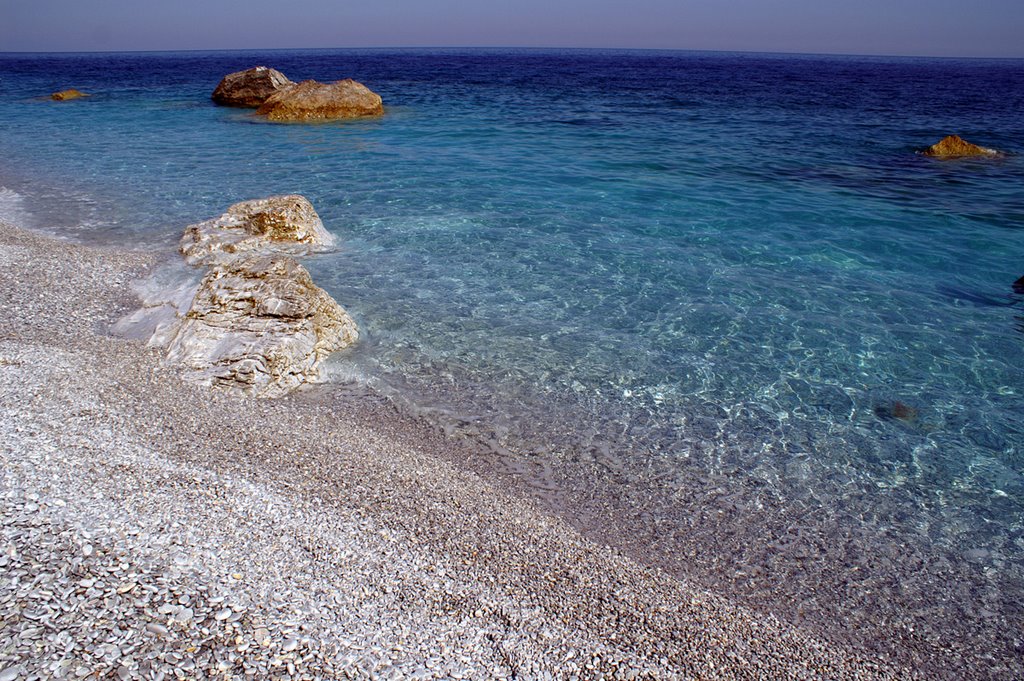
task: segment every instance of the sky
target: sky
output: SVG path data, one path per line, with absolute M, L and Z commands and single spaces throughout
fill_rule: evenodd
M 0 0 L 0 51 L 87 51 L 345 47 L 588 47 L 981 57 L 1024 57 L 1024 0 L 371 0 L 105 0 Z

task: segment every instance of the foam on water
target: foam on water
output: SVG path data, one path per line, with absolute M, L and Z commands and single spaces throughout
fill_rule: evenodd
M 132 289 L 138 298 L 140 308 L 118 320 L 111 328 L 111 332 L 122 337 L 145 341 L 154 347 L 164 347 L 170 344 L 182 320 L 191 307 L 202 277 L 202 272 L 189 266 L 175 254 L 171 259 L 140 280 L 133 282 Z
M 586 531 L 663 567 L 882 653 L 906 655 L 933 670 L 962 670 L 982 659 L 992 672 L 1023 673 L 1024 575 L 1024 297 L 1011 286 L 1024 272 L 1024 119 L 1024 66 L 1020 61 L 845 58 L 639 52 L 288 52 L 0 57 L 5 86 L 2 184 L 26 197 L 36 223 L 70 234 L 171 250 L 184 225 L 217 215 L 235 200 L 297 192 L 311 198 L 341 249 L 308 262 L 314 277 L 356 317 L 364 333 L 360 346 L 333 360 L 334 394 L 383 394 L 410 413 L 480 444 L 469 467 L 510 476 Z M 355 77 L 382 94 L 389 111 L 382 119 L 312 126 L 254 125 L 251 115 L 207 102 L 220 75 L 258 63 L 272 64 L 293 78 Z M 915 153 L 953 130 L 974 142 L 1011 152 L 997 159 L 938 161 Z M 56 73 L 97 95 L 69 106 L 36 100 Z
M 23 225 L 27 224 L 29 220 L 29 215 L 24 205 L 24 197 L 13 190 L 6 187 L 0 186 L 0 220 L 4 221 L 10 224 Z

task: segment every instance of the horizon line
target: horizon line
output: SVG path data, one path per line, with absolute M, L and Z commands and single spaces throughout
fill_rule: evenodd
M 544 52 L 549 51 L 659 52 L 680 52 L 697 53 L 829 57 L 853 57 L 915 59 L 988 60 L 1021 61 L 1024 56 L 946 55 L 874 53 L 780 51 L 763 50 L 642 47 L 545 46 L 482 45 L 418 45 L 406 46 L 379 46 L 345 47 L 301 47 L 189 48 L 142 50 L 132 49 L 90 50 L 38 50 L 0 51 L 0 55 L 55 55 L 88 54 L 159 54 L 191 52 L 275 52 L 298 51 L 368 51 L 463 50 L 486 51 L 509 50 Z

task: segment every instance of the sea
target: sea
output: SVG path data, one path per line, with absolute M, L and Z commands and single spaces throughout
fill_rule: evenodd
M 0 53 L 0 219 L 82 242 L 173 252 L 184 226 L 222 213 L 233 201 L 296 192 L 310 199 L 340 247 L 306 262 L 315 279 L 357 319 L 361 343 L 331 359 L 327 383 L 311 391 L 355 402 L 371 394 L 456 439 L 473 443 L 466 471 L 488 470 L 596 540 L 657 569 L 866 654 L 912 666 L 928 678 L 1024 678 L 1024 280 L 1024 113 L 1024 60 L 942 59 L 668 51 L 489 49 L 316 50 L 57 54 Z M 209 96 L 223 75 L 257 65 L 275 66 L 293 80 L 355 78 L 382 96 L 387 112 L 379 118 L 309 125 L 269 124 L 247 110 L 215 106 Z M 939 160 L 918 152 L 951 133 L 1006 153 L 990 158 Z M 53 102 L 48 93 L 73 87 L 92 94 L 84 100 Z

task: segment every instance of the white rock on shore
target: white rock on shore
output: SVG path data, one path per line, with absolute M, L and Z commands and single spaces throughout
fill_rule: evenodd
M 331 250 L 335 245 L 335 239 L 326 229 L 312 205 L 305 197 L 298 195 L 283 195 L 240 202 L 232 205 L 219 217 L 186 227 L 178 249 L 186 261 L 193 265 L 211 265 L 250 252 L 302 255 Z
M 303 384 L 320 380 L 320 364 L 330 353 L 354 344 L 358 338 L 358 330 L 354 321 L 336 301 L 314 284 L 308 272 L 292 258 L 248 255 L 214 265 L 202 280 L 188 311 L 169 345 L 167 359 L 174 364 L 182 366 L 191 380 L 209 385 L 238 388 L 260 397 L 279 397 Z
M 178 250 L 190 265 L 209 268 L 198 284 L 172 274 L 173 268 L 160 269 L 137 287 L 143 308 L 122 319 L 114 328 L 124 336 L 145 338 L 153 346 L 167 347 L 167 361 L 182 368 L 184 377 L 200 384 L 241 390 L 256 397 L 280 397 L 304 384 L 321 381 L 321 364 L 331 353 L 357 343 L 359 334 L 356 323 L 332 297 L 314 284 L 308 272 L 291 256 L 332 249 L 335 242 L 308 200 L 295 194 L 235 203 L 220 217 L 186 227 Z

